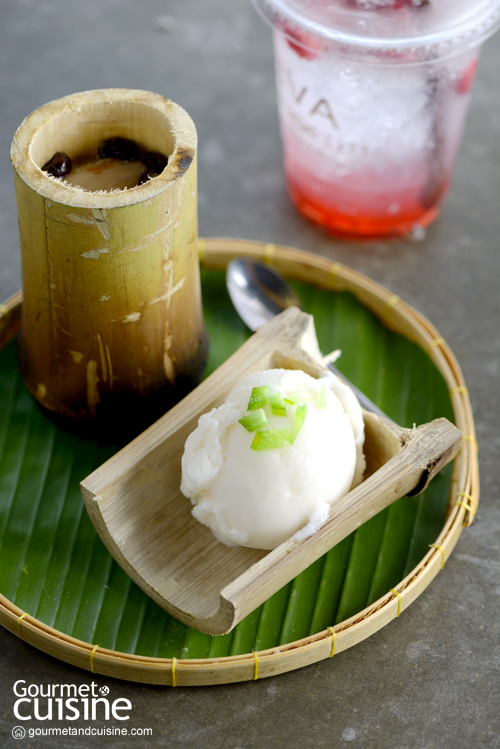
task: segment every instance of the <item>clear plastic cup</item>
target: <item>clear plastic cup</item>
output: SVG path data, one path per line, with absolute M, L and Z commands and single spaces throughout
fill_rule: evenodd
M 286 179 L 290 196 L 300 212 L 335 235 L 355 238 L 401 236 L 430 224 L 437 216 L 450 184 L 454 160 L 460 143 L 482 42 L 500 26 L 500 0 L 306 0 L 251 0 L 257 9 L 273 27 L 278 99 Z

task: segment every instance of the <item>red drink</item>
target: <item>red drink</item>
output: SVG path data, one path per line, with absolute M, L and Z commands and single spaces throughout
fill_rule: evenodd
M 454 160 L 459 145 L 481 44 L 500 25 L 500 0 L 487 0 L 479 6 L 463 0 L 340 0 L 334 3 L 323 0 L 253 0 L 260 12 L 273 25 L 277 76 L 277 91 L 287 184 L 291 198 L 300 212 L 333 234 L 355 238 L 402 236 L 431 223 L 437 216 L 450 184 Z
M 368 238 L 398 236 L 406 235 L 417 227 L 426 227 L 436 218 L 449 184 L 448 176 L 444 174 L 442 179 L 433 192 L 431 205 L 426 197 L 427 165 L 420 166 L 420 175 L 414 174 L 411 184 L 401 184 L 400 175 L 388 173 L 382 182 L 372 174 L 358 175 L 355 180 L 348 177 L 326 180 L 319 178 L 314 171 L 296 163 L 293 156 L 293 150 L 287 142 L 289 153 L 285 150 L 287 184 L 290 196 L 300 213 L 321 226 L 333 235 L 354 238 Z

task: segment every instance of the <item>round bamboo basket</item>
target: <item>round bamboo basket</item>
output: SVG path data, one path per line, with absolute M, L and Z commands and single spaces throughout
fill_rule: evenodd
M 250 256 L 272 264 L 286 276 L 334 291 L 349 291 L 395 332 L 414 341 L 428 353 L 448 384 L 456 424 L 465 437 L 462 447 L 454 462 L 447 518 L 436 541 L 414 569 L 390 591 L 371 605 L 350 618 L 311 636 L 273 649 L 222 658 L 186 659 L 143 657 L 101 648 L 97 645 L 78 640 L 46 625 L 20 609 L 0 595 L 0 623 L 15 635 L 40 650 L 75 666 L 104 676 L 157 685 L 186 686 L 213 685 L 265 678 L 296 669 L 330 657 L 355 645 L 373 634 L 397 617 L 420 595 L 444 566 L 463 529 L 472 522 L 479 500 L 479 485 L 477 449 L 472 412 L 462 372 L 451 350 L 432 324 L 400 298 L 363 275 L 336 262 L 299 250 L 272 244 L 230 239 L 205 239 L 198 242 L 200 260 L 208 268 L 224 268 L 233 257 Z M 0 346 L 5 345 L 18 331 L 21 317 L 22 297 L 20 293 L 0 307 Z
M 46 104 L 29 115 L 19 127 L 12 142 L 11 157 L 14 169 L 20 233 L 24 299 L 19 354 L 20 371 L 27 387 L 42 407 L 61 417 L 83 421 L 101 420 L 100 428 L 126 413 L 130 423 L 139 418 L 139 428 L 149 421 L 139 417 L 150 408 L 156 417 L 200 381 L 207 358 L 197 254 L 197 134 L 191 118 L 179 105 L 153 92 L 122 89 L 104 89 L 77 93 Z M 57 152 L 62 151 L 75 160 L 96 159 L 100 142 L 116 136 L 132 139 L 146 151 L 161 152 L 169 161 L 162 174 L 130 189 L 88 191 L 51 176 L 41 168 Z

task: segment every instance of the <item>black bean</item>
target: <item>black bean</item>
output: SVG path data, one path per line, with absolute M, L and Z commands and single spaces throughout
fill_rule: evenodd
M 46 162 L 42 168 L 42 170 L 50 174 L 55 177 L 63 177 L 69 174 L 72 168 L 72 163 L 70 158 L 63 152 L 56 152 L 49 161 Z
M 168 161 L 168 157 L 161 153 L 157 152 L 148 152 L 143 156 L 142 160 L 149 172 L 153 172 L 157 174 L 157 175 L 161 173 L 167 165 Z
M 124 161 L 137 161 L 140 157 L 140 151 L 139 147 L 134 141 L 121 137 L 113 137 L 104 141 L 99 145 L 98 152 L 99 158 L 113 158 Z

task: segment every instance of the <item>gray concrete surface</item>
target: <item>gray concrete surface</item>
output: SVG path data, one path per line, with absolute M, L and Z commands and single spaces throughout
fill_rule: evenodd
M 24 116 L 47 101 L 80 90 L 111 86 L 149 89 L 169 96 L 188 109 L 199 131 L 199 218 L 201 235 L 242 237 L 295 245 L 350 265 L 389 287 L 431 319 L 457 355 L 468 383 L 476 419 L 481 461 L 482 499 L 475 523 L 463 533 L 443 573 L 401 617 L 364 643 L 329 660 L 276 678 L 232 686 L 172 690 L 113 682 L 114 695 L 128 697 L 133 703 L 132 726 L 153 728 L 152 739 L 101 738 L 98 743 L 109 747 L 130 746 L 211 747 L 250 749 L 266 746 L 400 748 L 496 748 L 500 746 L 500 575 L 499 434 L 500 314 L 498 285 L 500 273 L 500 105 L 499 101 L 500 37 L 486 43 L 474 90 L 472 105 L 449 199 L 440 218 L 421 243 L 401 241 L 356 245 L 335 241 L 301 219 L 289 203 L 283 183 L 275 97 L 270 33 L 246 0 L 106 0 L 1 0 L 0 49 L 0 300 L 20 288 L 17 221 L 9 154 L 12 135 Z M 90 676 L 42 654 L 2 629 L 0 633 L 1 670 L 0 716 L 3 747 L 21 743 L 10 738 L 14 719 L 12 686 L 17 679 L 27 678 L 36 683 L 90 683 Z M 24 739 L 32 746 L 95 746 L 96 739 Z

